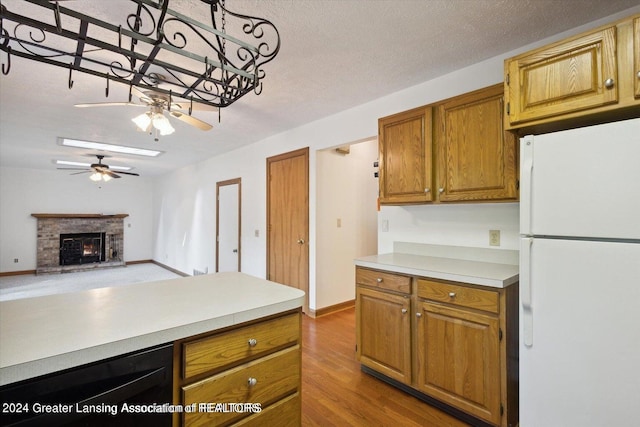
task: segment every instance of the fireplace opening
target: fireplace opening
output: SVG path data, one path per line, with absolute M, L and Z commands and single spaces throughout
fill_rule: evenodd
M 60 265 L 71 265 L 93 263 L 101 262 L 105 261 L 105 241 L 106 233 L 73 233 L 69 234 L 60 234 Z

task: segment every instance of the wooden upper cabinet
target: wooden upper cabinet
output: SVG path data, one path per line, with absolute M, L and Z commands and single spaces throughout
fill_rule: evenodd
M 634 76 L 634 95 L 636 99 L 640 99 L 640 17 L 634 19 L 633 37 L 634 53 L 634 70 L 633 68 Z
M 435 129 L 434 136 L 437 149 L 437 188 L 439 200 L 443 202 L 456 201 L 513 200 L 518 198 L 517 179 L 517 151 L 515 135 L 503 130 L 503 85 L 499 84 L 487 88 L 472 92 L 444 101 L 437 106 L 434 123 Z
M 558 115 L 564 113 L 582 110 L 617 102 L 618 98 L 617 79 L 616 40 L 616 27 L 613 26 L 521 55 L 507 62 L 506 68 L 509 93 L 509 120 L 511 124 Z
M 391 204 L 422 203 L 433 200 L 432 181 L 432 107 L 422 107 L 379 119 L 378 123 L 379 135 L 379 195 L 381 204 Z
M 507 129 L 524 128 L 522 133 L 546 131 L 633 117 L 640 115 L 640 54 L 639 15 L 634 15 L 602 27 L 516 56 L 505 61 L 505 125 Z

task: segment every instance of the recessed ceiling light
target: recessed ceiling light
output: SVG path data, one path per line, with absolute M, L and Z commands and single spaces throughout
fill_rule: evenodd
M 71 166 L 86 167 L 88 168 L 92 165 L 89 163 L 77 162 L 71 161 L 59 160 L 55 160 L 55 163 L 59 165 Z M 117 166 L 109 165 L 109 169 L 114 170 L 127 171 L 132 169 L 131 167 L 121 166 Z
M 163 153 L 162 151 L 151 150 L 118 145 L 71 139 L 63 138 L 58 138 L 59 145 L 96 150 L 138 155 L 151 157 L 155 157 Z

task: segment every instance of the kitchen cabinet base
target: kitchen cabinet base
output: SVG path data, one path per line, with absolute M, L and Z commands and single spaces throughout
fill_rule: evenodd
M 442 402 L 427 395 L 417 390 L 372 369 L 364 365 L 361 365 L 361 371 L 395 387 L 444 412 L 474 427 L 492 427 L 492 425 L 485 422 Z

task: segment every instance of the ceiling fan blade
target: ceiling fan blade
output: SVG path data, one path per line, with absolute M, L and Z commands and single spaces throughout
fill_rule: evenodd
M 69 170 L 86 171 L 90 171 L 90 169 L 84 168 L 67 168 L 63 167 L 61 168 L 57 168 L 57 170 Z
M 178 112 L 174 111 L 170 111 L 170 115 L 188 124 L 196 127 L 204 131 L 210 130 L 213 126 L 205 122 L 183 113 Z
M 138 173 L 127 172 L 123 171 L 119 171 L 116 173 L 121 174 L 136 176 L 140 176 L 139 175 Z
M 105 102 L 101 103 L 88 103 L 74 104 L 75 107 L 83 108 L 90 107 L 98 107 L 119 106 L 128 106 L 143 107 L 147 107 L 147 105 L 138 104 L 130 102 Z
M 92 172 L 91 170 L 86 170 L 82 171 L 69 174 L 71 175 L 75 175 L 87 173 Z
M 105 170 L 100 173 L 102 173 L 111 177 L 112 178 L 121 178 L 120 176 L 109 170 Z

